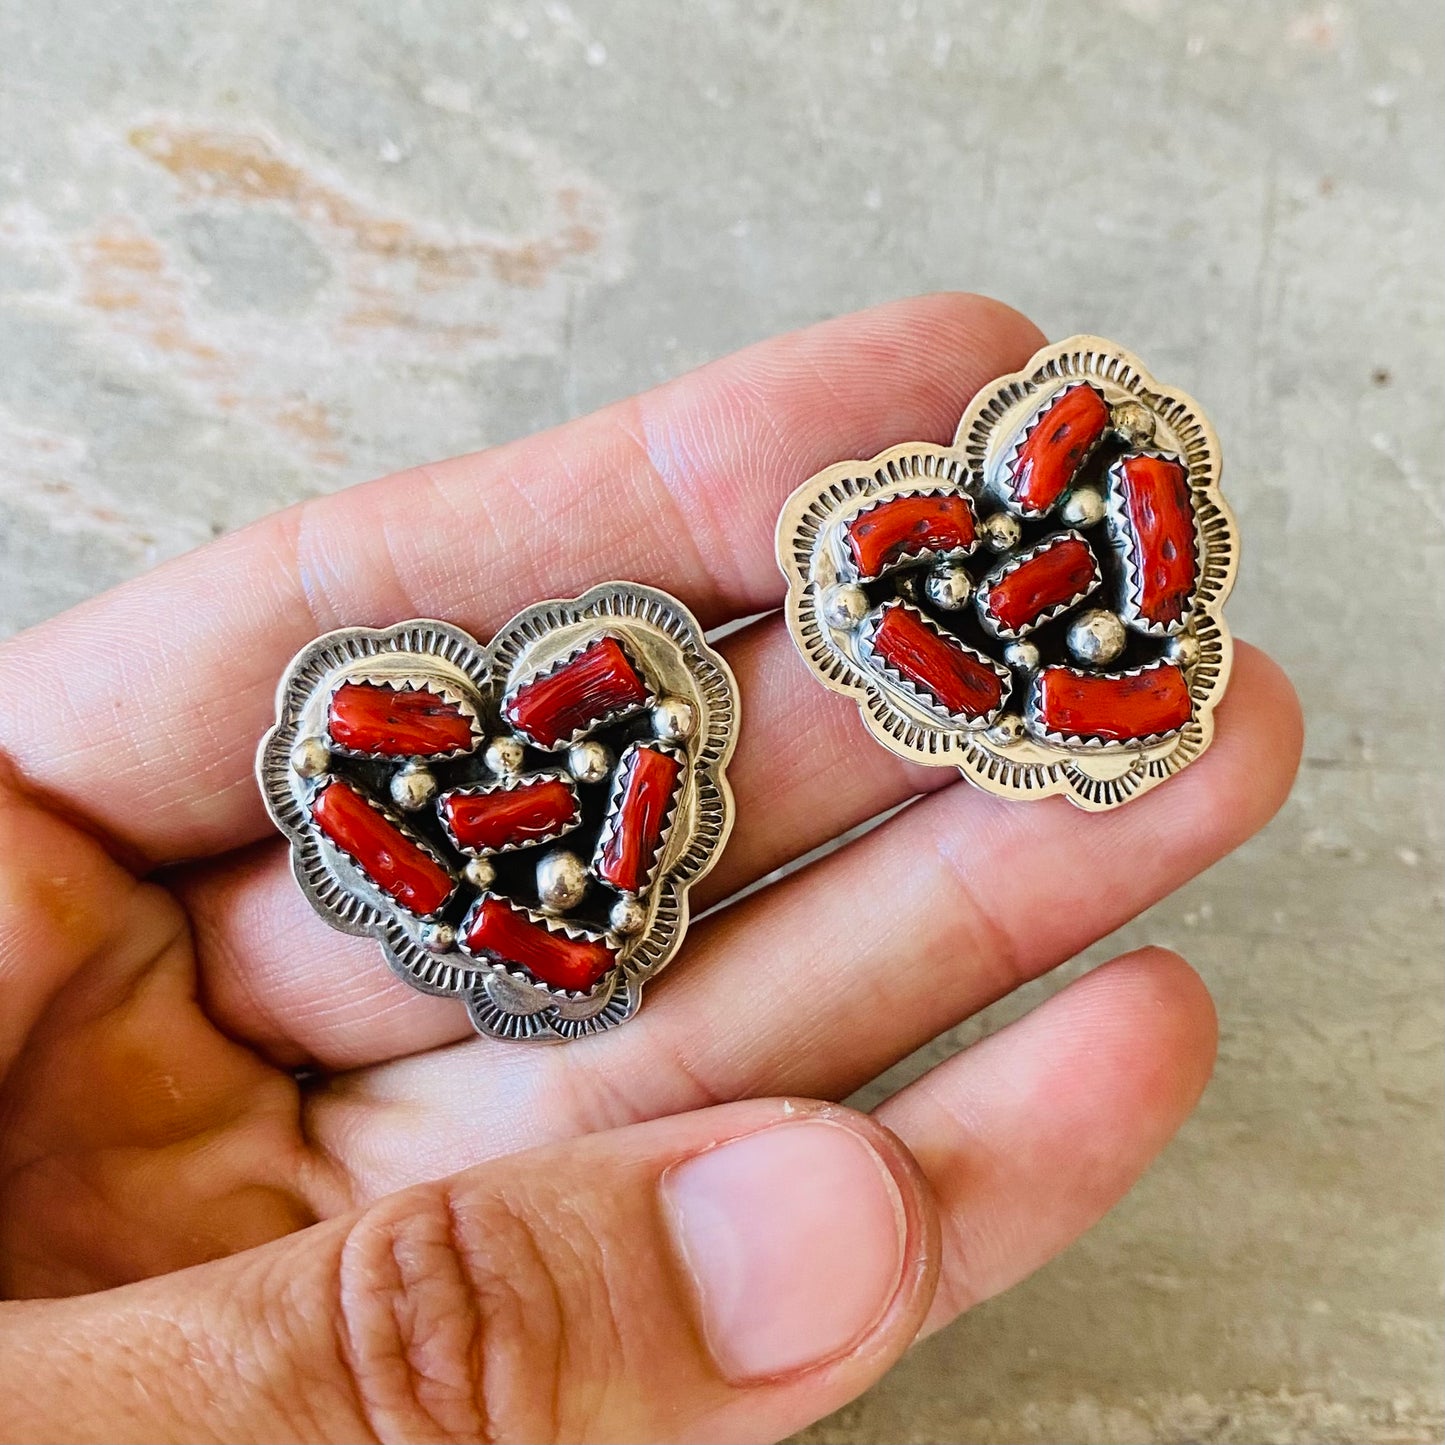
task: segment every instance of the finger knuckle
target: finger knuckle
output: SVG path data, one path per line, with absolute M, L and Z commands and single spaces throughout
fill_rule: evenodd
M 527 1213 L 496 1197 L 461 1196 L 453 1185 L 443 1183 L 409 1191 L 368 1209 L 350 1229 L 340 1254 L 337 1283 L 343 1360 L 360 1413 L 380 1440 L 475 1441 L 555 1438 L 559 1433 L 561 1361 L 565 1351 L 565 1312 L 555 1266 Z
M 946 819 L 933 825 L 930 850 L 920 856 L 927 859 L 935 880 L 935 896 L 946 900 L 945 933 L 952 946 L 939 952 L 939 959 L 951 969 L 956 966 L 956 951 L 960 945 L 968 947 L 973 970 L 983 982 L 990 997 L 1002 997 L 1033 977 L 1015 934 L 1010 928 L 1010 912 L 1000 907 L 980 875 L 976 848 L 961 846 L 955 829 Z

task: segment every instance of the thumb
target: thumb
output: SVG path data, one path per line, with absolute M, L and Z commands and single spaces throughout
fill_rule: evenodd
M 777 1440 L 845 1403 L 879 1377 L 914 1338 L 933 1295 L 939 1230 L 927 1187 L 901 1143 L 869 1118 L 832 1105 L 757 1099 L 621 1129 L 503 1159 L 390 1196 L 363 1210 L 227 1259 L 90 1297 L 0 1307 L 0 1432 L 18 1439 L 508 1441 Z

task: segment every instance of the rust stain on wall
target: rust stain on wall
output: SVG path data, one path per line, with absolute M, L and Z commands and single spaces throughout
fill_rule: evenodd
M 94 469 L 83 440 L 20 421 L 7 412 L 0 411 L 0 503 L 41 517 L 51 534 L 101 536 L 138 559 L 148 559 L 158 539 L 156 525 L 160 519 L 115 497 Z
M 200 388 L 216 411 L 244 412 L 298 445 L 313 462 L 338 466 L 346 461 L 336 431 L 322 403 L 305 396 L 250 393 L 243 387 L 245 356 L 202 340 L 191 317 L 196 306 L 164 245 L 128 218 L 113 218 L 100 227 L 77 238 L 72 248 L 80 279 L 80 305 L 109 315 L 113 325 L 143 344 L 153 360 L 168 359 L 187 381 Z
M 223 363 L 221 352 L 192 335 L 187 324 L 181 286 L 173 273 L 161 244 L 127 220 L 118 218 L 79 238 L 74 249 L 82 280 L 81 304 L 103 311 L 130 316 L 133 329 L 159 351 L 182 355 L 207 368 L 220 368 Z
M 580 219 L 581 198 L 575 187 L 563 187 L 556 196 L 560 222 L 554 234 L 513 242 L 474 238 L 428 238 L 409 220 L 377 214 L 297 164 L 280 156 L 268 140 L 260 136 L 177 124 L 156 123 L 134 127 L 127 138 L 135 149 L 174 176 L 192 196 L 279 204 L 303 220 L 344 233 L 359 252 L 390 260 L 408 260 L 417 266 L 417 284 L 424 289 L 440 290 L 477 275 L 485 267 L 503 283 L 535 289 L 563 262 L 598 250 L 598 230 Z
M 541 222 L 529 234 L 503 235 L 380 204 L 350 177 L 263 132 L 162 115 L 98 131 L 89 144 L 117 161 L 119 180 L 110 212 L 70 227 L 35 207 L 0 211 L 0 245 L 45 264 L 56 277 L 41 301 L 73 316 L 84 335 L 108 345 L 111 363 L 174 383 L 195 415 L 258 427 L 267 450 L 322 470 L 348 465 L 348 441 L 359 433 L 375 445 L 374 418 L 365 415 L 375 388 L 408 362 L 453 371 L 477 358 L 533 354 L 560 345 L 576 282 L 604 277 L 613 266 L 606 208 L 595 193 L 530 152 Z

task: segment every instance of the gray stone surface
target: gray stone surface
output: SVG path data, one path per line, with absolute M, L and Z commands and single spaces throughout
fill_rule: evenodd
M 1211 979 L 1224 1020 L 1221 1068 L 1197 1118 L 1121 1210 L 1052 1267 L 919 1349 L 869 1396 L 804 1437 L 815 1441 L 1417 1441 L 1440 1439 L 1441 1195 L 1441 418 L 1444 414 L 1442 12 L 1435 0 L 1236 4 L 1117 0 L 1112 3 L 557 3 L 361 0 L 351 5 L 7 0 L 0 16 L 0 631 L 38 619 L 165 556 L 302 495 L 554 422 L 767 333 L 902 293 L 960 285 L 1008 298 L 1057 336 L 1083 328 L 1118 337 L 1207 403 L 1227 444 L 1229 489 L 1249 539 L 1233 621 L 1289 664 L 1308 709 L 1308 754 L 1297 793 L 1270 832 L 1098 951 L 1152 938 L 1179 946 Z M 1018 1001 L 934 1046 L 936 1056 L 1021 1006 Z M 1368 595 L 1348 575 L 1373 562 Z

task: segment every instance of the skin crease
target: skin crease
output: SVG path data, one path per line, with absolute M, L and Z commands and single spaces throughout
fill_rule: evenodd
M 1022 317 L 976 297 L 906 301 L 767 343 L 559 431 L 293 508 L 0 646 L 0 841 L 0 1296 L 0 1436 L 15 1438 L 774 1439 L 866 1389 L 915 1336 L 1035 1269 L 1117 1200 L 1192 1108 L 1213 1062 L 1214 1015 L 1200 980 L 1176 957 L 1153 950 L 1108 964 L 887 1102 L 872 1121 L 827 1104 L 974 1010 L 1106 934 L 1262 827 L 1287 793 L 1300 748 L 1297 703 L 1277 668 L 1242 645 L 1212 751 L 1177 779 L 1115 814 L 1092 818 L 1059 802 L 1009 806 L 866 743 L 853 705 L 813 685 L 774 616 L 727 639 L 747 715 L 733 771 L 739 826 L 700 908 L 911 795 L 930 794 L 848 848 L 697 924 L 677 965 L 617 1034 L 548 1051 L 470 1040 L 459 1004 L 417 996 L 389 976 L 371 943 L 332 933 L 301 902 L 260 808 L 249 766 L 285 660 L 324 627 L 441 614 L 483 635 L 524 603 L 621 575 L 673 590 L 711 625 L 778 605 L 771 523 L 786 492 L 819 466 L 913 437 L 944 441 L 974 389 L 1025 360 L 1042 339 Z M 687 1273 L 656 1223 L 666 1171 L 723 1140 L 819 1109 L 875 1149 L 896 1183 L 907 1223 L 898 1293 L 845 1355 L 765 1381 L 734 1381 L 708 1352 Z M 1011 884 L 1034 866 L 1061 880 L 1087 845 L 1092 886 L 1065 882 L 1064 907 Z M 860 931 L 852 902 L 881 881 L 888 900 Z M 877 980 L 903 956 L 914 961 L 881 1013 Z M 504 545 L 534 532 L 539 508 L 558 520 L 538 548 Z M 742 978 L 757 992 L 746 1019 L 732 1005 Z

